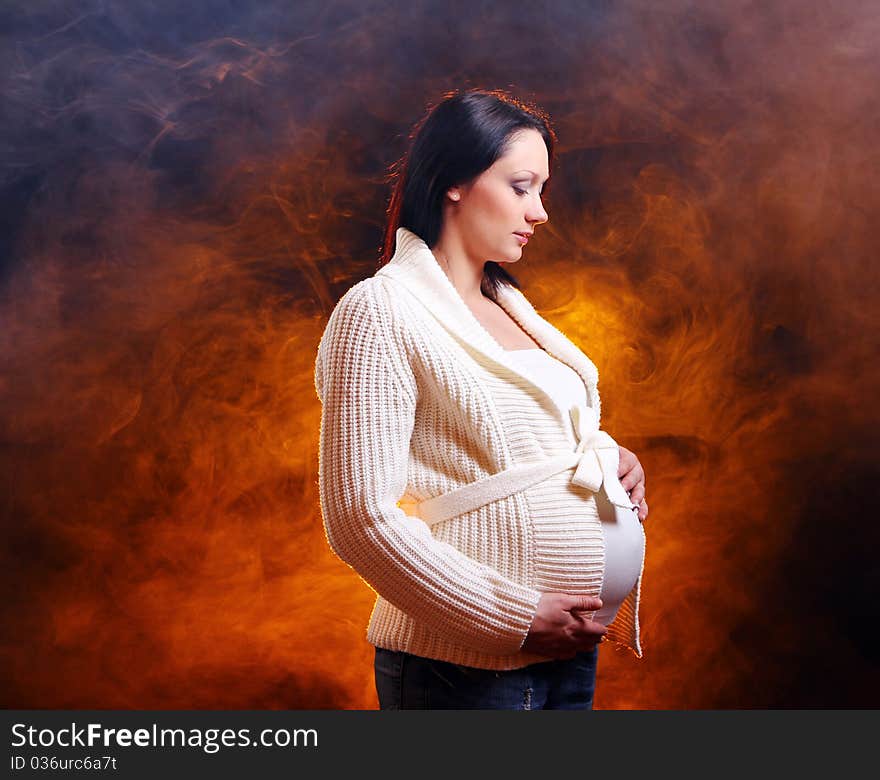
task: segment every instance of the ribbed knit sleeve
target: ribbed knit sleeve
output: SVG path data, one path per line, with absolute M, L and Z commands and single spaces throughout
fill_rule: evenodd
M 383 291 L 375 290 L 375 278 L 357 283 L 343 296 L 331 314 L 317 352 L 314 382 L 322 407 L 319 455 L 319 491 L 325 531 L 331 548 L 383 598 L 450 642 L 484 653 L 504 655 L 518 652 L 528 633 L 541 593 L 511 580 L 446 543 L 436 540 L 425 522 L 407 515 L 397 504 L 406 489 L 409 446 L 417 409 L 418 387 L 406 356 L 388 334 L 392 318 Z

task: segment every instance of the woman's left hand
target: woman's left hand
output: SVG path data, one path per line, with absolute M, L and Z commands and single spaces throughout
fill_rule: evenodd
M 645 500 L 645 472 L 635 454 L 630 450 L 618 445 L 620 453 L 618 473 L 621 484 L 630 496 L 631 501 L 638 506 L 638 514 L 640 521 L 644 521 L 648 515 L 648 506 Z

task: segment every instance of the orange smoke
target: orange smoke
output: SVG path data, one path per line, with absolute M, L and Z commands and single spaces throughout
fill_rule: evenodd
M 403 21 L 392 8 L 348 21 L 301 17 L 280 2 L 261 18 L 199 19 L 160 39 L 165 26 L 120 9 L 58 22 L 54 31 L 12 28 L 19 56 L 2 88 L 12 107 L 3 132 L 14 157 L 3 178 L 6 224 L 0 294 L 0 461 L 6 534 L 3 663 L 7 708 L 257 709 L 375 708 L 371 651 L 364 634 L 374 595 L 326 546 L 317 497 L 318 402 L 312 383 L 313 358 L 326 318 L 344 289 L 375 270 L 389 190 L 383 176 L 429 99 L 463 83 L 448 72 L 447 39 L 436 39 L 438 3 Z M 759 11 L 743 3 L 654 5 L 630 1 L 613 10 L 544 11 L 524 28 L 515 17 L 459 27 L 462 63 L 480 85 L 513 82 L 550 112 L 562 143 L 544 225 L 513 272 L 536 307 L 586 352 L 599 367 L 605 429 L 640 456 L 648 475 L 648 548 L 643 599 L 644 660 L 603 644 L 596 708 L 875 707 L 877 655 L 867 629 L 878 596 L 871 486 L 877 482 L 877 264 L 874 213 L 879 205 L 876 90 L 878 17 L 867 4 L 778 3 Z M 102 25 L 130 31 L 114 49 L 101 33 Z M 544 41 L 540 59 L 515 45 Z M 483 52 L 502 51 L 490 73 Z

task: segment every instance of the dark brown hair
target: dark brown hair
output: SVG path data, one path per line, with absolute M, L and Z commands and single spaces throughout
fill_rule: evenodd
M 432 249 L 440 237 L 443 199 L 448 187 L 469 183 L 492 165 L 507 149 L 514 135 L 520 130 L 533 129 L 541 133 L 547 147 L 549 163 L 552 169 L 556 136 L 545 113 L 537 107 L 529 105 L 503 91 L 473 88 L 445 93 L 436 105 L 432 105 L 410 134 L 411 145 L 407 153 L 393 166 L 390 178 L 394 185 L 387 213 L 387 223 L 380 266 L 386 264 L 393 255 L 396 231 L 400 227 L 405 227 L 420 237 Z M 519 288 L 519 282 L 495 261 L 486 261 L 481 288 L 483 293 L 495 301 L 499 285 L 506 284 Z M 549 180 L 544 185 L 545 193 Z

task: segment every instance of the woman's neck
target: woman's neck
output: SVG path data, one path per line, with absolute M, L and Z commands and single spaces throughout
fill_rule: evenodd
M 472 260 L 468 255 L 461 241 L 453 236 L 442 236 L 431 250 L 439 265 L 463 300 L 470 305 L 475 306 L 483 305 L 489 299 L 482 293 L 482 285 L 485 263 Z

